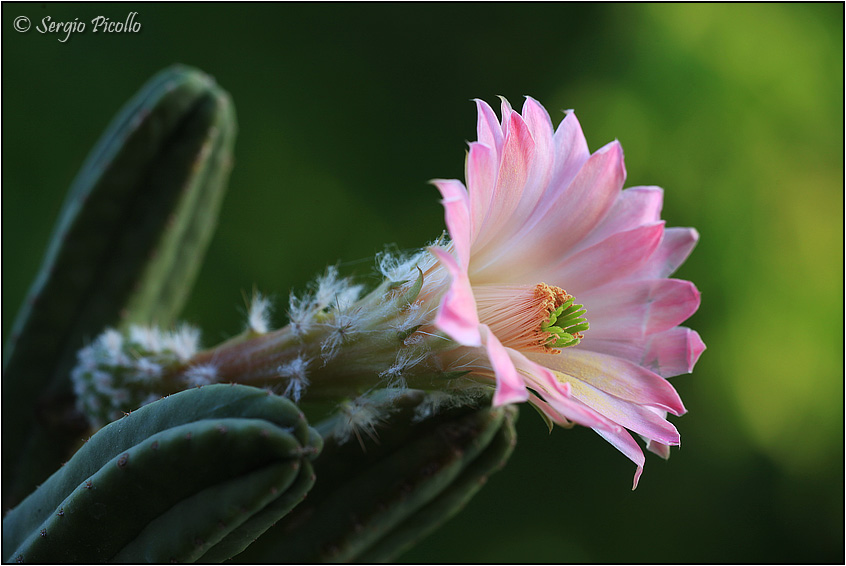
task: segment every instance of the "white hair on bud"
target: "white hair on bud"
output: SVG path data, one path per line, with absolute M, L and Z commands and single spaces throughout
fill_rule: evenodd
M 359 323 L 358 313 L 350 312 L 338 312 L 331 320 L 326 323 L 331 328 L 326 337 L 321 343 L 321 356 L 325 364 L 332 360 L 337 355 L 340 345 L 347 341 L 353 336 L 359 332 L 358 321 Z
M 124 357 L 123 350 L 124 340 L 122 334 L 113 328 L 108 328 L 99 336 L 96 343 L 100 352 L 101 356 L 104 356 L 107 363 L 121 363 Z M 83 353 L 80 350 L 80 355 Z
M 298 402 L 310 383 L 308 377 L 308 368 L 310 360 L 302 356 L 298 356 L 297 358 L 279 366 L 278 371 L 279 376 L 283 378 L 287 378 L 288 382 L 284 391 L 283 395 L 295 402 Z
M 135 361 L 133 371 L 127 381 L 133 381 L 151 383 L 158 381 L 162 373 L 162 366 L 159 364 L 154 362 L 147 358 L 142 357 Z
M 316 290 L 314 296 L 314 306 L 318 309 L 323 309 L 333 305 L 335 301 L 335 297 L 344 285 L 343 281 L 338 279 L 338 271 L 336 266 L 328 266 L 324 275 L 319 276 L 316 282 Z
M 165 334 L 164 339 L 164 349 L 169 350 L 182 362 L 188 361 L 198 350 L 200 333 L 199 329 L 186 324 L 182 324 L 173 332 Z
M 348 278 L 339 278 L 338 274 L 338 270 L 336 266 L 329 266 L 326 270 L 325 274 L 317 278 L 313 302 L 314 300 L 313 309 L 320 310 L 335 308 L 340 311 L 346 310 L 356 302 L 360 296 L 363 289 L 363 285 L 353 285 Z
M 191 366 L 183 373 L 182 377 L 186 384 L 192 387 L 199 387 L 218 382 L 218 372 L 217 367 L 210 363 L 207 364 L 199 364 Z
M 406 306 L 390 325 L 398 334 L 403 335 L 410 334 L 405 339 L 405 345 L 410 345 L 414 343 L 414 333 L 408 334 L 415 328 L 427 323 L 430 318 L 428 310 L 423 308 L 421 302 L 416 301 Z
M 138 325 L 130 325 L 128 342 L 143 351 L 155 353 L 160 353 L 163 347 L 163 337 L 161 333 L 158 329 L 146 326 Z
M 272 305 L 269 298 L 256 291 L 253 295 L 248 314 L 248 326 L 251 331 L 260 334 L 264 334 L 268 332 L 270 328 L 270 314 Z
M 416 407 L 412 418 L 412 422 L 418 422 L 432 417 L 444 411 L 461 406 L 473 404 L 477 403 L 481 397 L 485 395 L 484 389 L 480 388 L 469 387 L 466 389 L 454 392 L 436 391 L 429 391 L 421 403 Z
M 291 331 L 295 336 L 300 337 L 308 333 L 313 325 L 315 312 L 313 308 L 313 299 L 311 295 L 307 294 L 302 297 L 298 297 L 292 292 L 289 299 L 289 304 L 288 315 Z
M 114 380 L 111 374 L 103 371 L 96 370 L 89 372 L 90 380 L 96 390 L 107 394 L 113 391 Z
M 398 351 L 396 358 L 395 363 L 385 370 L 380 372 L 379 376 L 387 381 L 387 386 L 401 389 L 407 387 L 404 377 L 407 370 L 417 365 L 427 357 L 426 351 L 418 348 L 413 349 L 409 348 L 403 348 Z
M 378 271 L 388 280 L 393 282 L 410 281 L 416 280 L 418 276 L 418 267 L 425 271 L 430 266 L 429 263 L 430 254 L 422 250 L 417 250 L 411 254 L 402 254 L 397 250 L 391 249 L 388 249 L 378 254 L 376 258 Z
M 332 435 L 340 445 L 345 443 L 355 436 L 364 450 L 364 444 L 361 433 L 365 434 L 376 442 L 377 438 L 376 427 L 385 421 L 392 410 L 388 407 L 374 403 L 366 396 L 362 396 L 353 400 L 342 403 L 339 408 L 340 424 L 334 428 Z
M 348 285 L 338 292 L 335 297 L 335 307 L 340 311 L 348 310 L 360 297 L 364 288 L 364 285 Z

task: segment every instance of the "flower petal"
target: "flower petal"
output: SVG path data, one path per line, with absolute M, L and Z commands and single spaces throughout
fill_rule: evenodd
M 496 151 L 497 156 L 501 153 L 503 141 L 502 129 L 498 120 L 492 108 L 485 102 L 479 99 L 473 99 L 477 107 L 477 137 L 478 141 L 492 148 Z
M 547 112 L 536 100 L 527 96 L 522 109 L 522 117 L 532 137 L 534 144 L 534 149 L 528 178 L 526 182 L 527 186 L 523 196 L 524 205 L 520 205 L 524 216 L 517 221 L 521 223 L 540 206 L 542 206 L 542 197 L 547 188 L 554 169 L 555 159 L 552 122 Z
M 579 294 L 578 299 L 585 306 L 590 327 L 586 334 L 586 339 L 641 339 L 648 335 L 667 330 L 687 319 L 698 309 L 700 302 L 700 294 L 691 282 L 674 279 L 631 281 L 613 284 Z
M 660 441 L 670 445 L 678 445 L 680 441 L 679 433 L 671 423 L 658 415 L 647 407 L 626 401 L 592 386 L 586 382 L 563 373 L 557 373 L 558 378 L 569 383 L 571 387 L 571 395 L 595 411 L 622 426 L 647 438 Z
M 686 260 L 698 241 L 700 235 L 694 228 L 666 228 L 661 244 L 643 266 L 632 278 L 643 279 L 657 279 L 667 277 L 677 270 L 680 265 Z
M 613 281 L 623 279 L 646 262 L 660 244 L 664 230 L 664 222 L 660 221 L 622 232 L 616 233 L 596 244 L 566 259 L 561 263 L 551 268 L 549 279 L 558 284 L 577 297 L 583 292 L 603 286 Z
M 516 283 L 526 279 L 526 274 L 535 272 L 549 265 L 554 264 L 595 227 L 608 211 L 619 194 L 625 177 L 622 150 L 617 142 L 613 142 L 592 155 L 579 171 L 572 183 L 555 197 L 544 198 L 544 206 L 523 224 L 518 233 L 508 230 L 502 230 L 495 246 L 489 245 L 477 254 L 480 261 L 476 261 L 477 252 L 474 248 L 474 264 L 470 276 L 483 282 L 497 281 L 507 283 Z
M 574 423 L 591 428 L 611 432 L 619 432 L 624 429 L 612 421 L 600 415 L 579 401 L 568 396 L 564 397 L 546 395 L 542 397 L 531 393 L 528 401 L 554 422 L 562 426 L 571 427 Z M 592 425 L 591 422 L 599 424 Z
M 642 365 L 641 361 L 643 360 L 647 342 L 649 338 L 608 339 L 597 338 L 592 332 L 588 338 L 582 340 L 578 348 L 602 354 L 613 356 L 620 358 Z
M 670 446 L 655 440 L 650 439 L 646 437 L 641 437 L 646 443 L 647 450 L 661 457 L 666 460 L 670 457 Z M 666 412 L 659 409 L 654 409 L 650 409 L 657 414 L 661 418 L 666 418 L 667 414 Z
M 475 242 L 481 229 L 485 224 L 491 208 L 498 171 L 498 166 L 496 150 L 479 142 L 472 142 L 470 146 L 467 158 L 465 175 L 467 180 L 471 214 L 471 242 Z
M 571 421 L 584 426 L 601 428 L 613 431 L 619 429 L 619 425 L 596 412 L 577 400 L 572 398 L 569 383 L 563 383 L 556 378 L 552 371 L 533 361 L 518 351 L 507 348 L 515 367 L 524 377 L 524 381 L 528 387 L 538 393 L 549 406 L 567 421 Z
M 479 324 L 474 297 L 466 271 L 462 270 L 452 255 L 442 248 L 430 247 L 429 250 L 449 272 L 452 278 L 449 289 L 444 296 L 438 309 L 434 323 L 436 327 L 461 344 L 469 346 L 477 346 L 481 344 L 481 338 L 479 332 Z
M 456 251 L 459 265 L 465 268 L 469 265 L 471 241 L 470 212 L 468 193 L 463 184 L 457 180 L 449 180 L 437 179 L 432 181 L 441 193 L 442 201 L 445 211 L 445 222 Z
M 545 354 L 529 354 L 529 358 L 555 371 L 586 383 L 604 392 L 631 403 L 652 406 L 669 411 L 677 416 L 683 414 L 686 410 L 677 392 L 666 379 L 634 363 L 622 359 L 577 348 L 568 348 L 557 355 Z
M 492 405 L 498 407 L 506 404 L 523 402 L 529 399 L 529 395 L 525 383 L 517 371 L 507 349 L 503 346 L 486 325 L 480 325 L 479 329 L 490 361 L 496 376 L 496 387 Z
M 626 176 L 622 147 L 615 141 L 601 148 L 586 161 L 570 185 L 554 201 L 549 203 L 546 218 L 536 228 L 545 232 L 540 239 L 544 241 L 554 241 L 559 252 L 570 249 L 595 227 L 606 214 L 619 195 Z M 556 233 L 561 237 L 550 240 L 546 238 Z
M 699 357 L 706 347 L 697 332 L 685 327 L 675 327 L 660 333 L 654 334 L 648 340 L 640 365 L 650 369 L 665 378 L 691 372 Z
M 616 433 L 606 431 L 598 429 L 594 429 L 597 433 L 621 452 L 625 455 L 637 465 L 637 469 L 634 477 L 632 490 L 635 490 L 642 474 L 645 461 L 644 455 L 638 444 L 634 440 L 629 433 L 624 430 Z
M 623 190 L 606 216 L 579 244 L 576 250 L 587 248 L 617 233 L 627 231 L 641 226 L 659 221 L 663 202 L 663 188 L 651 186 L 649 187 L 634 187 Z
M 651 440 L 646 440 L 646 446 L 647 450 L 657 455 L 666 460 L 670 458 L 670 446 L 659 442 Z
M 519 218 L 525 218 L 528 214 L 534 207 L 537 197 L 528 196 L 533 200 L 525 201 L 523 197 L 532 163 L 535 145 L 528 128 L 520 115 L 514 111 L 508 115 L 503 117 L 503 127 L 506 132 L 498 170 L 496 183 L 484 225 L 479 231 L 478 238 L 474 245 L 474 261 L 484 262 L 485 250 L 490 249 L 495 252 L 503 247 L 504 243 L 509 241 L 514 233 L 523 223 Z
M 586 140 L 575 113 L 569 111 L 559 125 L 553 137 L 555 148 L 555 171 L 550 182 L 550 192 L 548 196 L 552 198 L 566 189 L 589 158 L 590 154 Z

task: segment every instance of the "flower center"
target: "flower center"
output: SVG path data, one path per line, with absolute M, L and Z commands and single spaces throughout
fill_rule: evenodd
M 575 304 L 575 298 L 561 288 L 541 283 L 533 287 L 489 285 L 473 286 L 480 322 L 488 325 L 503 345 L 519 350 L 556 354 L 563 348 L 577 345 L 583 337 L 581 333 L 589 328 L 583 305 Z

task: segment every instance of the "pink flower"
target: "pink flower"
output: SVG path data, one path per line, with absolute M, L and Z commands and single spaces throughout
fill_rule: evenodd
M 670 445 L 679 445 L 679 432 L 665 417 L 687 411 L 667 377 L 690 372 L 705 347 L 697 332 L 678 325 L 697 310 L 701 297 L 692 282 L 668 278 L 686 259 L 699 238 L 693 228 L 665 228 L 660 216 L 663 193 L 659 187 L 637 187 L 621 190 L 626 176 L 621 145 L 614 140 L 591 155 L 576 116 L 569 112 L 555 131 L 546 109 L 528 96 L 520 114 L 503 99 L 501 123 L 486 102 L 478 101 L 477 141 L 471 143 L 466 162 L 467 188 L 458 180 L 433 180 L 442 195 L 451 246 L 429 248 L 450 275 L 448 290 L 440 301 L 434 325 L 463 346 L 441 355 L 448 369 L 462 369 L 495 380 L 494 405 L 528 401 L 553 422 L 567 426 L 576 423 L 590 427 L 636 463 L 635 488 L 644 466 L 644 454 L 628 431 L 641 435 L 650 451 L 668 458 Z

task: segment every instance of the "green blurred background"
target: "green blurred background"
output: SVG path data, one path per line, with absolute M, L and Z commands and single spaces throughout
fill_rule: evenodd
M 519 425 L 521 440 L 511 461 L 456 518 L 402 558 L 414 562 L 844 562 L 843 277 L 843 4 L 648 5 L 534 4 L 179 4 L 2 4 L 3 119 L 2 218 L 2 326 L 4 338 L 42 256 L 67 186 L 108 120 L 150 75 L 176 61 L 197 66 L 216 77 L 235 99 L 240 127 L 230 191 L 186 318 L 202 326 L 208 345 L 242 328 L 245 295 L 255 287 L 276 295 L 281 325 L 287 295 L 337 260 L 346 273 L 371 274 L 373 255 L 387 243 L 413 249 L 439 234 L 444 221 L 436 190 L 425 183 L 431 177 L 463 177 L 465 142 L 475 137 L 474 96 L 495 103 L 502 94 L 518 107 L 525 93 L 540 99 L 558 123 L 565 109 L 576 109 L 592 151 L 617 137 L 627 153 L 628 185 L 655 184 L 664 187 L 667 225 L 696 226 L 702 241 L 677 276 L 693 280 L 702 292 L 702 307 L 689 321 L 709 346 L 692 375 L 673 378 L 690 412 L 675 421 L 685 441 L 668 462 L 650 456 L 638 491 L 629 491 L 634 465 L 588 429 L 556 430 L 550 435 L 532 410 L 524 410 Z M 99 14 L 121 22 L 133 10 L 143 29 L 137 34 L 77 33 L 64 43 L 33 28 L 42 19 L 89 22 Z M 34 23 L 27 33 L 15 32 L 12 21 L 23 14 Z

